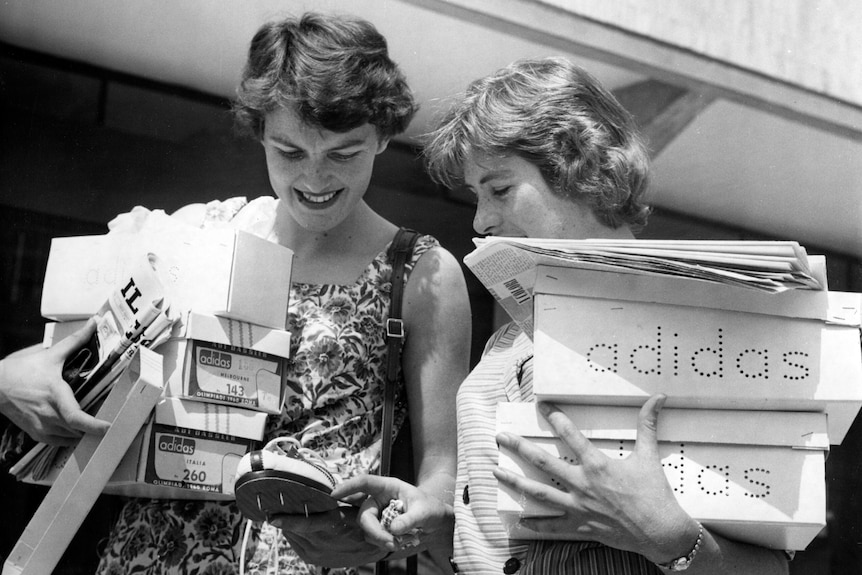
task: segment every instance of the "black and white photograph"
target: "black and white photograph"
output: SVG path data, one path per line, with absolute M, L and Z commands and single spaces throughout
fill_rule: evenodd
M 849 0 L 252 0 L 5 0 L 0 3 L 0 389 L 0 559 L 3 575 L 646 575 L 862 575 L 862 35 L 862 6 Z

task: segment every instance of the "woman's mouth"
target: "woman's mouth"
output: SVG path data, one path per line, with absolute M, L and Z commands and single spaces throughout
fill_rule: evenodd
M 338 190 L 322 194 L 312 194 L 298 190 L 294 190 L 302 203 L 316 207 L 323 207 L 331 202 L 342 190 Z

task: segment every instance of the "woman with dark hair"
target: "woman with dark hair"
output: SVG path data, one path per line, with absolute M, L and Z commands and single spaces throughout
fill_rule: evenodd
M 376 156 L 409 124 L 416 107 L 402 73 L 388 55 L 386 41 L 368 21 L 308 14 L 264 25 L 253 38 L 234 109 L 238 122 L 263 145 L 273 196 L 184 206 L 173 215 L 198 225 L 234 225 L 292 249 L 294 253 L 288 319 L 292 334 L 287 399 L 280 415 L 269 417 L 265 438 L 290 441 L 300 449 L 277 451 L 315 455 L 334 477 L 344 478 L 378 471 L 381 452 L 381 418 L 386 365 L 386 320 L 389 312 L 392 266 L 386 252 L 399 228 L 373 211 L 364 200 Z M 305 517 L 279 516 L 282 531 L 270 523 L 255 524 L 248 550 L 247 573 L 356 573 L 352 566 L 429 550 L 445 565 L 451 551 L 452 499 L 455 458 L 454 398 L 456 386 L 469 370 L 470 314 L 465 282 L 458 262 L 430 236 L 422 235 L 407 263 L 403 309 L 405 333 L 393 428 L 393 436 L 410 415 L 418 493 L 410 506 L 425 518 L 414 526 L 423 530 L 420 546 L 396 550 L 367 543 L 356 523 L 358 508 L 345 506 L 307 522 Z M 108 542 L 99 573 L 155 572 L 177 574 L 234 573 L 239 563 L 244 524 L 233 502 L 130 500 Z
M 708 530 L 685 512 L 676 500 L 660 464 L 655 431 L 664 396 L 650 397 L 639 413 L 637 446 L 627 459 L 611 459 L 594 447 L 565 415 L 550 404 L 540 404 L 541 411 L 577 457 L 576 463 L 547 457 L 547 453 L 524 438 L 507 433 L 496 434 L 495 413 L 499 402 L 532 402 L 532 340 L 512 322 L 492 336 L 480 361 L 458 390 L 458 470 L 456 479 L 454 561 L 455 572 L 475 574 L 645 574 L 687 570 L 696 574 L 743 573 L 763 575 L 788 572 L 784 553 L 732 541 Z M 643 200 L 648 178 L 648 156 L 629 113 L 591 75 L 563 58 L 518 61 L 488 77 L 473 82 L 443 118 L 424 149 L 431 177 L 449 186 L 464 185 L 477 196 L 474 230 L 481 235 L 569 239 L 633 239 L 633 229 L 645 225 L 649 210 Z M 558 508 L 560 517 L 523 519 L 520 527 L 554 535 L 557 540 L 511 540 L 496 511 L 497 482 Z M 388 478 L 357 478 L 342 485 L 335 494 L 342 497 L 360 490 L 382 498 L 395 494 L 406 499 L 412 487 Z M 508 450 L 558 480 L 560 488 L 516 476 L 497 466 L 499 449 Z M 368 520 L 365 527 L 382 542 L 387 536 Z

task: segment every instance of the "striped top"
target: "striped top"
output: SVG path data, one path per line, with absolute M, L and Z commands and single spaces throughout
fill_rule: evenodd
M 637 554 L 616 550 L 595 542 L 527 541 L 510 540 L 496 513 L 497 480 L 492 473 L 498 462 L 496 439 L 496 403 L 534 401 L 532 390 L 532 341 L 513 323 L 502 328 L 490 339 L 480 362 L 459 388 L 457 406 L 458 436 L 458 463 L 455 498 L 454 567 L 457 573 L 473 575 L 509 574 L 530 575 L 546 574 L 641 575 L 663 573 L 656 566 Z

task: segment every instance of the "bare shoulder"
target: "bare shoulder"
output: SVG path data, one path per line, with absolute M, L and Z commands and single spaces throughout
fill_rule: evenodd
M 431 327 L 441 320 L 448 330 L 466 328 L 462 323 L 469 325 L 470 317 L 470 307 L 465 278 L 462 269 L 454 255 L 443 247 L 435 246 L 423 254 L 417 262 L 409 278 L 405 291 L 405 317 L 409 323 L 415 323 L 432 333 Z
M 442 246 L 437 245 L 428 249 L 417 261 L 408 281 L 408 289 L 413 288 L 417 290 L 460 288 L 466 290 L 466 286 L 462 269 L 454 255 Z

